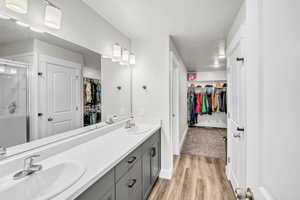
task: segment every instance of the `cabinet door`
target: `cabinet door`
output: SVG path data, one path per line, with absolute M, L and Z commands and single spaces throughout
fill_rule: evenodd
M 114 170 L 111 170 L 90 187 L 84 192 L 79 196 L 75 199 L 78 200 L 115 200 L 115 183 L 114 179 L 115 173 L 114 175 Z
M 141 160 L 138 160 L 135 164 L 129 171 L 129 172 L 122 177 L 116 185 L 116 200 L 141 200 L 142 198 L 142 180 L 141 175 L 142 177 L 142 171 Z
M 151 154 L 150 152 L 151 160 L 151 184 L 153 184 L 155 182 L 159 175 L 160 169 L 160 142 L 158 141 L 151 146 Z
M 151 188 L 151 162 L 150 147 L 148 147 L 145 151 L 142 157 L 142 169 L 143 191 L 143 199 L 147 199 L 149 192 Z

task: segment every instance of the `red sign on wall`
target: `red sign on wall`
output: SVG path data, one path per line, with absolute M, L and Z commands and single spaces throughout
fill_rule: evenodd
M 192 81 L 197 79 L 197 73 L 188 73 L 187 75 L 187 79 L 188 81 Z

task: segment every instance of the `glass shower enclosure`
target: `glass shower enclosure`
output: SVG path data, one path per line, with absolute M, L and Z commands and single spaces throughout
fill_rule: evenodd
M 28 102 L 28 65 L 22 63 L 1 59 L 0 60 L 0 146 L 5 147 L 9 147 L 24 143 L 29 141 L 29 125 Z

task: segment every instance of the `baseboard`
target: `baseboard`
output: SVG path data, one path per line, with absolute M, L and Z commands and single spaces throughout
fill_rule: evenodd
M 166 179 L 170 180 L 172 177 L 172 169 L 161 169 L 161 171 L 159 177 L 162 179 Z
M 182 138 L 179 145 L 179 155 L 180 153 L 185 140 L 188 130 L 189 127 L 187 126 L 185 130 Z

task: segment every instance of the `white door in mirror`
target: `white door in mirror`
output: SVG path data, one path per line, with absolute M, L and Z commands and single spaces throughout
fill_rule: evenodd
M 0 179 L 0 193 L 1 199 L 6 199 L 39 200 L 47 200 L 52 198 L 61 193 L 70 187 L 78 181 L 85 171 L 84 167 L 78 163 L 72 161 L 58 164 L 47 168 L 47 166 L 43 166 L 43 170 L 30 176 L 17 180 L 13 180 L 12 176 L 8 176 Z

